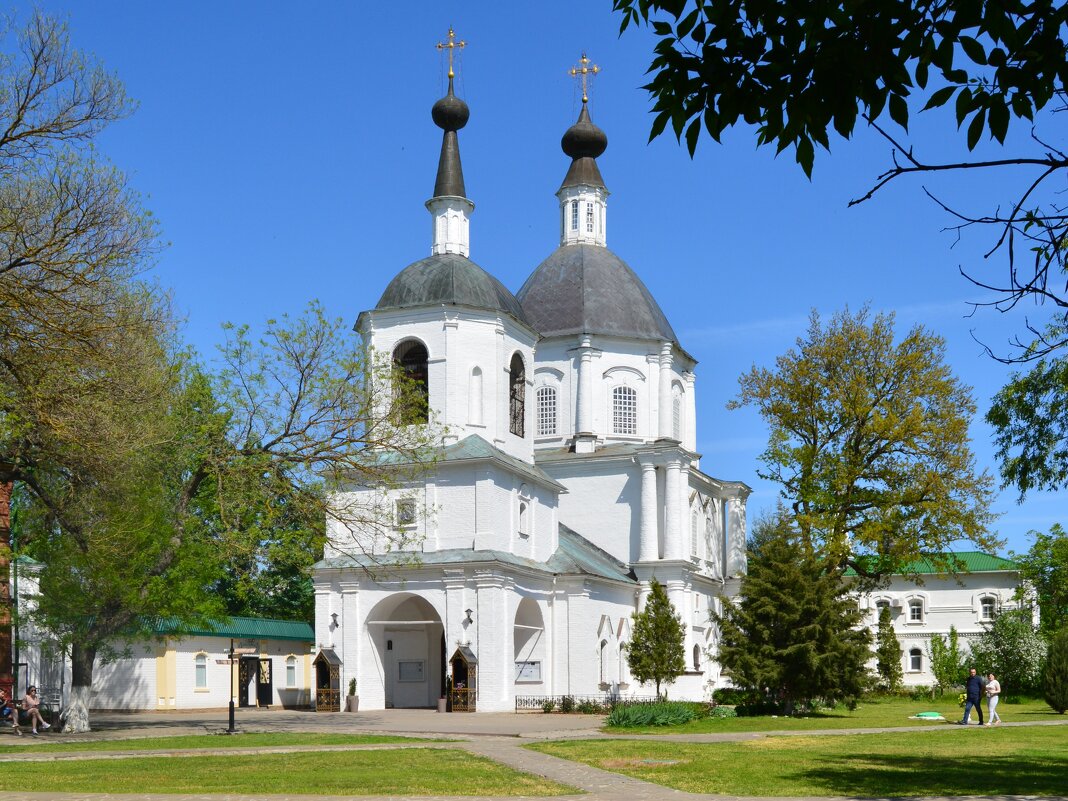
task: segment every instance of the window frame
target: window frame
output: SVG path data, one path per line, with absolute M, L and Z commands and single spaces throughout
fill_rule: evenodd
M 293 654 L 286 656 L 285 663 L 286 689 L 293 689 L 297 687 L 296 669 L 297 665 L 297 657 Z
M 611 400 L 611 431 L 613 435 L 624 436 L 639 436 L 639 426 L 638 391 L 626 384 L 618 384 L 613 386 L 610 394 Z M 629 431 L 627 425 L 629 421 Z
M 206 691 L 210 689 L 208 683 L 208 656 L 206 652 L 200 651 L 194 657 L 194 691 Z
M 395 500 L 394 509 L 394 518 L 396 527 L 405 529 L 418 526 L 418 512 L 416 500 L 412 498 L 399 498 Z
M 909 672 L 916 673 L 922 672 L 923 668 L 923 656 L 922 649 L 915 647 L 908 651 L 909 665 Z
M 923 600 L 914 598 L 908 601 L 908 608 L 909 612 L 908 623 L 913 625 L 924 623 L 926 610 Z
M 517 437 L 525 438 L 525 424 L 526 406 L 525 401 L 526 379 L 526 363 L 520 351 L 514 351 L 509 363 L 509 432 Z
M 558 412 L 559 394 L 556 387 L 544 384 L 536 388 L 535 395 L 536 423 L 536 437 L 550 437 L 559 435 L 559 416 Z M 551 427 L 544 425 L 551 422 Z

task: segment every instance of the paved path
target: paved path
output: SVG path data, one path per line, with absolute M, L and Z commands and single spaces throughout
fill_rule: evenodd
M 367 713 L 318 715 L 314 713 L 252 710 L 240 712 L 237 725 L 244 731 L 303 731 L 341 733 L 370 733 L 449 737 L 453 742 L 369 745 L 252 747 L 219 751 L 209 749 L 134 751 L 122 749 L 118 739 L 223 731 L 227 724 L 225 713 L 155 713 L 95 715 L 93 732 L 72 737 L 50 734 L 43 735 L 57 747 L 44 752 L 0 754 L 0 763 L 36 763 L 62 760 L 158 757 L 187 758 L 216 753 L 298 753 L 304 751 L 344 751 L 406 748 L 438 748 L 461 749 L 580 790 L 583 794 L 554 797 L 562 801 L 765 801 L 757 798 L 736 799 L 732 796 L 687 793 L 523 748 L 523 739 L 568 739 L 600 737 L 601 717 L 522 714 L 441 715 L 423 710 L 392 710 Z M 0 801 L 311 801 L 397 801 L 397 797 L 280 795 L 218 795 L 49 793 L 50 792 L 0 792 Z M 809 736 L 940 729 L 944 731 L 960 731 L 943 723 L 937 725 L 872 729 L 841 729 L 681 735 L 626 735 L 626 739 L 699 743 L 741 741 L 770 736 Z M 116 749 L 100 752 L 62 751 L 62 743 L 71 740 L 116 740 Z M 490 801 L 471 796 L 435 797 L 407 796 L 405 801 Z M 1068 720 L 1006 725 L 1068 725 Z M 975 798 L 996 801 L 1025 797 L 1000 796 Z M 39 769 L 35 766 L 24 771 L 29 778 Z M 527 797 L 510 797 L 510 801 L 527 801 Z M 926 801 L 946 801 L 950 799 L 933 798 Z M 20 770 L 11 764 L 7 770 Z

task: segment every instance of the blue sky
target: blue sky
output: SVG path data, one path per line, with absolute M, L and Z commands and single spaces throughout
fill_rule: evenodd
M 434 46 L 452 25 L 469 44 L 459 61 L 458 92 L 471 106 L 471 121 L 459 137 L 468 195 L 475 203 L 471 257 L 514 291 L 558 243 L 556 191 L 568 165 L 558 141 L 578 113 L 581 94 L 566 71 L 585 50 L 602 69 L 591 92 L 591 114 L 610 140 L 599 165 L 609 190 L 608 245 L 641 275 L 698 365 L 698 443 L 704 470 L 715 476 L 752 485 L 751 517 L 775 502 L 776 488 L 755 476 L 767 429 L 753 410 L 726 411 L 740 375 L 753 364 L 768 365 L 804 331 L 810 308 L 829 315 L 846 305 L 896 312 L 900 329 L 920 323 L 946 338 L 949 362 L 974 391 L 982 415 L 1010 370 L 985 356 L 973 336 L 999 349 L 1024 321 L 1045 319 L 1042 308 L 970 315 L 969 301 L 985 297 L 959 275 L 959 267 L 996 281 L 1004 274 L 1002 259 L 982 260 L 990 233 L 942 231 L 953 222 L 922 193 L 923 185 L 970 211 L 991 213 L 1027 176 L 948 176 L 893 184 L 861 207 L 846 208 L 889 163 L 890 146 L 866 130 L 818 155 L 812 182 L 784 155 L 756 147 L 752 129 L 730 131 L 720 146 L 705 137 L 694 160 L 669 135 L 647 145 L 650 101 L 641 87 L 654 40 L 650 31 L 631 31 L 621 38 L 609 0 L 525 3 L 317 3 L 245 2 L 134 3 L 96 0 L 82 3 L 44 2 L 42 7 L 68 17 L 76 45 L 97 55 L 141 104 L 136 114 L 104 132 L 99 148 L 129 175 L 159 220 L 168 243 L 153 271 L 186 320 L 185 338 L 210 358 L 225 321 L 255 324 L 321 299 L 332 314 L 351 320 L 374 304 L 394 273 L 430 252 L 430 220 L 423 204 L 432 191 L 441 133 L 430 121 L 430 105 L 444 92 L 446 66 Z M 997 499 L 998 529 L 1010 549 L 1025 550 L 1028 531 L 1060 520 L 1065 494 L 1034 494 L 1021 506 L 1009 490 Z M 960 140 L 946 116 L 935 113 L 913 123 L 913 141 L 927 157 L 960 155 Z M 988 428 L 978 419 L 972 428 L 979 464 L 997 473 Z

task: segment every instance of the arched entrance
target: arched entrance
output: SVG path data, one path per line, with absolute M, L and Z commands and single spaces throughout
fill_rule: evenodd
M 380 602 L 374 609 L 368 619 L 368 629 L 371 640 L 378 653 L 378 662 L 381 666 L 384 695 L 385 708 L 434 708 L 444 692 L 445 663 L 444 656 L 444 630 L 440 617 L 432 605 L 421 597 L 408 593 L 399 593 Z

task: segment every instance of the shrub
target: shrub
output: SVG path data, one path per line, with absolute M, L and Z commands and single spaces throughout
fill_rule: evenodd
M 560 711 L 566 714 L 571 713 L 575 710 L 576 704 L 574 697 L 569 695 L 564 695 L 560 701 Z
M 752 692 L 736 688 L 722 688 L 714 690 L 713 695 L 714 702 L 718 704 L 737 705 L 751 702 L 755 700 Z
M 764 700 L 758 700 L 736 706 L 736 712 L 738 717 L 755 717 L 772 715 L 781 713 L 779 705 L 773 702 Z
M 577 711 L 582 714 L 600 714 L 603 710 L 603 706 L 601 703 L 588 699 L 584 699 L 577 704 Z
M 556 707 L 556 703 L 554 699 L 548 698 L 542 702 L 541 707 L 543 713 L 550 713 L 554 712 Z
M 713 719 L 719 719 L 734 718 L 738 717 L 738 713 L 734 707 L 721 705 L 712 708 L 707 716 Z
M 606 720 L 606 726 L 622 728 L 638 728 L 642 727 L 679 725 L 692 721 L 695 716 L 693 705 L 682 702 L 659 702 L 650 704 L 618 705 L 613 709 Z
M 1047 653 L 1042 676 L 1043 696 L 1047 703 L 1058 713 L 1063 714 L 1068 710 L 1068 628 L 1064 628 L 1053 636 Z

